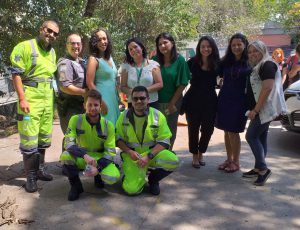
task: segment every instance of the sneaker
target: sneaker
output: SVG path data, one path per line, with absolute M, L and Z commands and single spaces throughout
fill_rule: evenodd
M 157 183 L 150 183 L 149 186 L 150 193 L 153 195 L 157 195 L 156 196 L 160 194 L 160 189 L 158 181 Z
M 270 175 L 272 174 L 270 169 L 267 169 L 266 173 L 264 175 L 260 175 L 260 173 L 257 178 L 257 179 L 253 184 L 257 186 L 263 186 L 266 182 Z
M 242 174 L 242 177 L 249 178 L 253 178 L 258 176 L 259 175 L 258 172 L 253 169 L 249 171 Z

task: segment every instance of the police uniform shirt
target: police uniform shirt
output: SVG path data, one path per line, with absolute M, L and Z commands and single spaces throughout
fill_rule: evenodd
M 68 87 L 69 85 L 73 85 L 79 88 L 83 88 L 84 76 L 84 69 L 82 65 L 78 62 L 74 60 L 72 60 L 68 58 L 60 58 L 58 62 L 58 82 L 59 86 Z

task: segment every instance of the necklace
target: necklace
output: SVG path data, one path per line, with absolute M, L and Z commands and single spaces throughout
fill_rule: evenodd
M 142 73 L 144 65 L 144 61 L 145 63 L 144 59 L 141 65 L 141 66 L 140 70 L 135 62 L 135 67 L 137 75 L 137 82 L 139 85 L 140 81 L 140 80 Z
M 242 62 L 239 66 L 235 65 L 235 64 L 231 66 L 230 78 L 234 80 L 238 79 L 240 75 L 240 73 L 243 67 Z M 238 68 L 235 68 L 236 67 Z

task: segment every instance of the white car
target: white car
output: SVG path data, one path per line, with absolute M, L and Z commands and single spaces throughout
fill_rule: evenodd
M 287 130 L 296 132 L 300 132 L 300 80 L 298 80 L 287 88 L 284 93 L 285 98 L 287 107 L 287 114 L 282 116 L 281 121 L 282 126 L 287 129 Z

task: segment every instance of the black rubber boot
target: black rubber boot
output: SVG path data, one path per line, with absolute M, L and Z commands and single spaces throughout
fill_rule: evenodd
M 160 193 L 159 181 L 161 180 L 170 174 L 172 172 L 167 171 L 163 169 L 156 169 L 152 171 L 151 171 L 148 177 L 149 189 L 150 193 L 153 195 L 159 195 Z
M 78 199 L 80 194 L 84 191 L 79 176 L 79 169 L 74 165 L 63 165 L 62 170 L 63 170 L 63 174 L 67 176 L 71 186 L 71 188 L 68 195 L 68 199 L 69 201 L 73 201 Z
M 68 178 L 71 186 L 71 188 L 68 195 L 68 200 L 70 201 L 74 201 L 78 199 L 80 194 L 83 193 L 84 190 L 83 189 L 82 184 L 80 180 L 79 176 L 74 176 L 76 177 L 70 177 Z
M 37 178 L 38 180 L 47 181 L 52 181 L 53 179 L 52 175 L 51 175 L 46 172 L 45 161 L 45 149 L 39 149 L 40 156 L 39 159 L 39 169 L 37 173 Z
M 37 172 L 39 165 L 39 154 L 37 153 L 33 153 L 35 154 L 26 155 L 28 154 L 23 154 L 23 159 L 25 171 L 27 176 L 27 180 L 25 186 L 25 188 L 26 192 L 31 193 L 35 192 L 38 190 L 37 181 Z
M 99 174 L 95 176 L 94 179 L 94 183 L 95 187 L 100 188 L 100 189 L 104 188 L 104 183 L 102 179 L 100 174 Z

